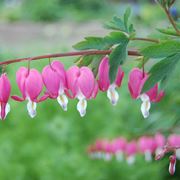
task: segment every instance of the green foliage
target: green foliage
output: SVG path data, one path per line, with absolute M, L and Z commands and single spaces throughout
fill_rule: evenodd
M 175 30 L 173 29 L 175 28 L 170 27 L 165 29 L 159 28 L 157 29 L 158 31 L 166 35 L 177 36 L 179 36 Z
M 120 17 L 116 17 L 116 16 L 109 22 L 105 24 L 105 28 L 113 30 L 117 30 L 128 33 L 129 34 L 134 34 L 135 31 L 132 24 L 129 24 L 129 18 L 131 13 L 130 8 L 127 8 L 127 9 L 124 14 L 124 18 L 123 21 Z
M 180 53 L 178 53 L 171 56 L 168 56 L 168 57 L 155 64 L 151 69 L 148 74 L 149 74 L 149 77 L 145 84 L 143 88 L 143 92 L 144 92 L 150 89 L 155 84 L 161 80 L 165 79 L 165 78 L 170 76 L 176 66 L 176 65 L 180 59 Z
M 123 63 L 126 59 L 127 55 L 127 52 L 128 38 L 127 41 L 125 41 L 117 46 L 112 52 L 109 57 L 109 62 L 110 68 L 109 72 L 110 82 L 113 83 L 116 78 L 116 73 L 117 75 L 119 65 L 122 65 Z
M 145 57 L 152 58 L 161 58 L 169 56 L 180 52 L 180 41 L 170 40 L 168 41 L 167 41 L 154 45 L 149 46 L 144 49 L 141 50 L 141 54 L 145 56 Z
M 85 40 L 80 42 L 79 42 L 73 46 L 76 50 L 86 50 L 91 49 L 104 50 L 108 49 L 114 45 L 118 44 L 124 41 L 126 41 L 127 37 L 124 33 L 120 32 L 111 32 L 110 34 L 104 37 L 85 37 Z
M 175 0 L 156 0 L 164 7 L 168 7 L 168 8 L 172 6 L 175 2 Z

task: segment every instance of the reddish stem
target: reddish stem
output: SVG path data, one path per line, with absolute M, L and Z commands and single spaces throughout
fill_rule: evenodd
M 111 50 L 90 50 L 86 51 L 72 52 L 63 53 L 51 54 L 38 56 L 22 58 L 14 59 L 1 62 L 0 61 L 0 66 L 2 65 L 6 65 L 10 64 L 24 61 L 27 61 L 32 60 L 30 61 L 36 60 L 50 58 L 64 57 L 73 56 L 95 55 L 104 55 L 109 54 L 113 51 Z M 133 56 L 141 56 L 141 55 L 138 51 L 134 50 L 129 50 L 128 53 L 128 55 Z

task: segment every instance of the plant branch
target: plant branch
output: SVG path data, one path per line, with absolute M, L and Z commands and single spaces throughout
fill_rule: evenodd
M 155 39 L 147 38 L 141 38 L 135 37 L 137 38 L 133 38 L 130 40 L 135 40 L 146 41 L 150 42 L 159 43 L 159 40 Z
M 52 54 L 36 56 L 32 57 L 28 57 L 24 58 L 13 59 L 5 61 L 0 62 L 0 66 L 2 65 L 6 65 L 19 62 L 26 61 L 30 61 L 44 59 L 50 58 L 65 57 L 76 56 L 93 55 L 106 55 L 111 53 L 113 51 L 111 50 L 90 50 L 86 51 L 72 52 L 62 53 Z M 134 50 L 129 50 L 128 53 L 128 55 L 133 56 L 141 56 L 141 55 L 138 51 Z
M 168 7 L 163 7 L 163 9 L 164 9 L 167 16 L 170 22 L 176 31 L 177 34 L 180 35 L 180 31 L 177 27 L 175 22 L 170 14 L 168 9 L 166 8 Z
M 155 160 L 159 160 L 163 158 L 167 153 L 171 152 L 175 154 L 176 152 L 176 150 L 180 149 L 180 146 L 169 146 L 168 144 L 164 146 L 162 151 L 158 154 L 155 156 Z

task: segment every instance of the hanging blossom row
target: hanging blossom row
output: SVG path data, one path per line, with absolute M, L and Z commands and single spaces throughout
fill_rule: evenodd
M 180 135 L 175 134 L 171 134 L 168 138 L 164 138 L 166 137 L 160 133 L 157 133 L 154 137 L 150 136 L 141 136 L 139 139 L 135 140 L 127 141 L 124 137 L 120 137 L 112 140 L 103 139 L 99 139 L 93 144 L 89 146 L 87 151 L 89 155 L 92 159 L 104 159 L 105 161 L 109 161 L 113 159 L 114 156 L 118 161 L 123 161 L 124 157 L 125 158 L 128 164 L 132 164 L 135 162 L 135 158 L 137 154 L 142 154 L 145 156 L 145 160 L 148 162 L 152 161 L 152 156 L 155 155 L 155 159 L 158 160 L 162 158 L 166 153 L 170 152 L 174 153 L 169 157 L 170 164 L 169 162 L 169 172 L 172 176 L 175 172 L 176 158 L 180 160 L 180 149 L 178 149 L 180 146 Z
M 107 96 L 112 104 L 112 105 L 116 105 L 119 99 L 119 95 L 115 88 L 120 87 L 124 76 L 124 73 L 120 66 L 118 69 L 118 72 L 114 83 L 110 84 L 109 75 L 109 60 L 108 56 L 105 56 L 100 63 L 98 72 L 97 81 L 91 69 L 85 66 L 81 67 L 75 66 L 70 67 L 66 72 L 62 63 L 58 61 L 54 61 L 48 65 L 44 67 L 41 74 L 35 69 L 31 69 L 24 67 L 20 67 L 16 74 L 16 81 L 20 91 L 23 97 L 21 97 L 14 95 L 10 97 L 14 100 L 20 102 L 27 101 L 27 109 L 30 116 L 32 118 L 36 116 L 36 110 L 37 104 L 47 99 L 47 98 L 56 99 L 64 111 L 67 111 L 68 98 L 72 99 L 76 98 L 79 100 L 77 104 L 77 109 L 82 117 L 86 114 L 87 104 L 87 100 L 95 98 L 99 90 L 105 92 L 107 92 Z M 142 94 L 141 93 L 144 84 L 148 78 L 148 74 L 140 69 L 134 67 L 129 75 L 129 80 L 128 85 L 129 91 L 133 99 L 142 99 L 141 111 L 144 118 L 148 118 L 151 102 L 157 102 L 161 100 L 164 95 L 163 91 L 158 92 L 158 83 L 147 92 Z M 9 79 L 5 73 L 0 76 L 0 100 L 1 104 L 0 111 L 0 116 L 3 121 L 10 110 L 10 106 L 8 102 L 11 92 L 11 85 Z M 42 91 L 44 86 L 46 87 L 45 93 L 40 97 Z

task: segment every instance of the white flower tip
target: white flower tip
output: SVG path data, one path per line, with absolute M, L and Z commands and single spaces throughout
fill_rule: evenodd
M 57 98 L 57 100 L 60 106 L 61 106 L 64 111 L 67 111 L 68 98 L 63 94 L 61 96 L 60 94 Z
M 115 89 L 116 86 L 114 84 L 110 85 L 110 86 L 107 91 L 107 97 L 108 97 L 110 101 L 113 106 L 117 105 L 118 99 L 119 101 L 119 95 L 117 91 Z
M 87 103 L 86 99 L 80 99 L 77 105 L 77 109 L 79 112 L 81 117 L 84 117 L 86 113 Z
M 152 160 L 152 156 L 150 151 L 146 151 L 145 154 L 145 159 L 147 162 L 151 162 Z
M 27 107 L 28 113 L 31 118 L 34 118 L 36 115 L 36 110 L 37 104 L 36 103 L 31 101 L 30 99 L 27 104 Z
M 33 118 L 36 116 L 36 111 L 30 111 L 28 112 L 30 117 Z
M 135 157 L 134 156 L 131 156 L 127 157 L 127 162 L 130 166 L 131 165 L 135 163 Z
M 151 105 L 150 100 L 146 100 L 148 101 L 143 101 L 141 105 L 141 111 L 144 118 L 148 118 L 149 114 L 149 112 Z
M 86 110 L 83 110 L 79 111 L 81 117 L 84 117 L 86 113 Z
M 10 105 L 7 103 L 5 107 L 5 116 L 3 117 L 1 116 L 1 112 L 2 110 L 0 105 L 0 119 L 3 120 L 5 119 L 7 115 L 10 111 Z

